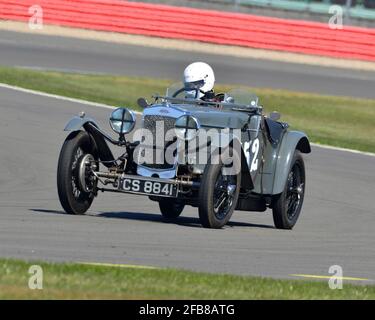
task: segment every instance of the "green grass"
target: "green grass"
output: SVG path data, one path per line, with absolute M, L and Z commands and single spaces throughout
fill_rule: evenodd
M 343 97 L 327 96 L 305 93 L 300 93 L 283 90 L 259 89 L 248 88 L 260 96 L 260 102 L 267 112 L 276 110 L 282 113 L 282 120 L 290 123 L 291 128 L 305 131 L 309 136 L 312 142 L 353 149 L 375 153 L 375 100 L 371 100 Z M 0 82 L 36 90 L 113 105 L 128 106 L 137 110 L 136 99 L 142 96 L 150 98 L 154 93 L 164 93 L 166 88 L 172 82 L 169 80 L 120 76 L 77 74 L 0 67 Z M 216 91 L 223 91 L 235 86 L 219 85 Z
M 171 269 L 150 269 L 128 268 L 96 266 L 79 264 L 56 264 L 41 262 L 28 262 L 13 260 L 0 259 L 0 299 L 375 299 L 375 286 L 357 286 L 345 284 L 342 290 L 333 290 L 329 289 L 327 282 L 313 282 L 292 280 L 278 280 L 263 278 L 200 273 Z M 43 290 L 30 290 L 28 284 L 30 275 L 27 270 L 33 263 L 41 266 L 43 270 Z

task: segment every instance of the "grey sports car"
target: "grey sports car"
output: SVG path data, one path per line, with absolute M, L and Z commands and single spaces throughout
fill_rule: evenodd
M 119 136 L 115 139 L 101 129 L 94 120 L 82 114 L 71 119 L 64 129 L 70 132 L 63 145 L 58 162 L 57 183 L 60 202 L 68 214 L 83 214 L 88 210 L 99 191 L 136 194 L 146 196 L 153 201 L 158 202 L 161 213 L 166 220 L 177 219 L 186 205 L 197 206 L 201 223 L 206 228 L 221 228 L 228 222 L 235 210 L 264 212 L 271 207 L 276 228 L 293 229 L 301 212 L 305 189 L 305 167 L 302 153 L 311 153 L 309 140 L 304 132 L 289 130 L 287 123 L 278 121 L 280 116 L 276 111 L 265 117 L 256 96 L 243 89 L 236 89 L 205 101 L 197 99 L 199 88 L 186 88 L 180 84 L 171 86 L 164 96 L 154 96 L 154 102 L 150 104 L 142 97 L 137 102 L 143 109 L 141 125 L 136 127 L 137 118 L 134 112 L 126 108 L 115 109 L 110 116 L 110 126 Z M 118 147 L 119 156 L 115 156 L 108 143 Z M 191 93 L 196 90 L 195 98 Z

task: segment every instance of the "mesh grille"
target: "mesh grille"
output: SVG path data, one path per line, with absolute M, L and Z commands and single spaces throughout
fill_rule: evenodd
M 164 142 L 165 141 L 165 137 L 167 132 L 172 129 L 174 129 L 174 127 L 176 119 L 171 117 L 167 117 L 158 115 L 148 115 L 144 117 L 144 129 L 151 131 L 153 138 L 153 144 L 156 145 L 156 138 L 160 138 L 158 137 L 160 136 L 156 137 L 156 128 L 160 129 L 162 125 L 164 125 L 164 129 L 163 132 L 162 130 Z M 173 168 L 173 164 L 170 164 L 166 162 L 164 163 L 160 164 L 144 164 L 142 165 L 149 168 L 158 169 L 165 169 L 165 170 Z M 155 155 L 154 158 L 155 160 Z
M 164 123 L 164 138 L 169 129 L 173 129 L 176 120 L 175 118 L 162 116 L 156 115 L 148 115 L 144 117 L 144 128 L 150 130 L 152 133 L 155 140 L 156 132 L 156 126 L 162 124 L 160 123 Z

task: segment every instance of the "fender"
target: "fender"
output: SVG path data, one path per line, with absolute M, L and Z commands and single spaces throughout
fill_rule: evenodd
M 274 176 L 272 192 L 273 195 L 282 193 L 285 187 L 291 164 L 295 150 L 298 150 L 303 153 L 310 153 L 311 151 L 310 143 L 307 135 L 302 132 L 298 131 L 289 131 L 284 134 L 280 147 L 278 154 Z
M 98 125 L 94 119 L 86 117 L 75 116 L 67 123 L 64 129 L 64 131 L 75 131 L 79 130 L 83 127 L 84 127 L 86 123 L 91 123 L 98 127 Z
M 90 134 L 96 145 L 98 151 L 99 159 L 104 162 L 105 167 L 111 167 L 112 164 L 108 162 L 115 160 L 112 152 L 108 146 L 103 135 L 99 129 L 98 125 L 94 119 L 86 117 L 75 116 L 65 125 L 64 131 L 77 131 L 83 129 Z

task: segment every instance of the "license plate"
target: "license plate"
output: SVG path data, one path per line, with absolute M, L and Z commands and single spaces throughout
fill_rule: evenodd
M 138 194 L 149 195 L 153 195 L 167 197 L 177 197 L 178 193 L 178 189 L 176 184 L 161 182 L 145 180 L 130 178 L 125 177 L 120 179 L 119 184 L 119 190 L 125 192 Z

